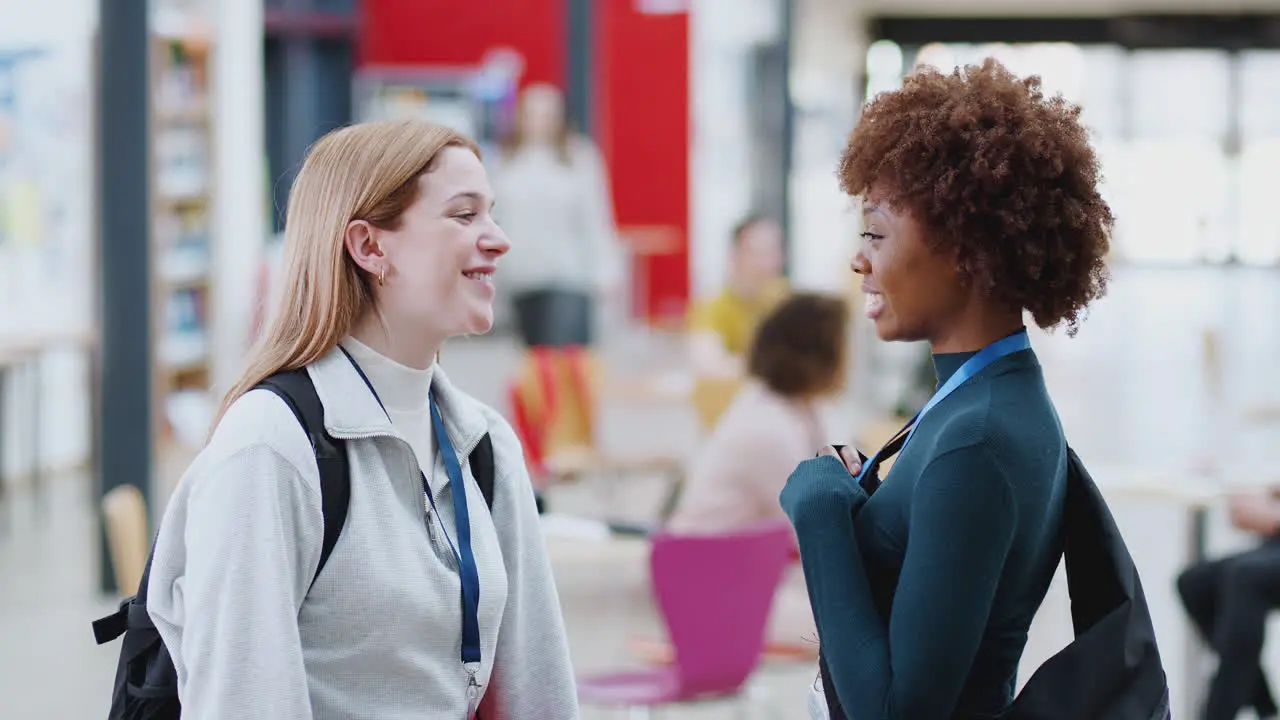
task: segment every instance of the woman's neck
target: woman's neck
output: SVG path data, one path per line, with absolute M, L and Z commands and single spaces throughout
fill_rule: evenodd
M 392 421 L 400 422 L 395 413 L 421 413 L 427 406 L 434 368 L 416 369 L 397 362 L 365 344 L 353 335 L 346 339 L 344 345 L 371 384 L 388 411 L 393 414 Z
M 1024 326 L 1021 310 L 1014 312 L 1007 311 L 976 313 L 951 324 L 944 333 L 930 339 L 930 346 L 933 354 L 977 352 L 990 344 L 1021 330 Z
M 385 357 L 409 368 L 420 370 L 425 370 L 433 364 L 443 343 L 443 338 L 437 338 L 420 331 L 399 331 L 394 329 L 374 313 L 367 313 L 355 324 L 350 335 L 369 348 Z

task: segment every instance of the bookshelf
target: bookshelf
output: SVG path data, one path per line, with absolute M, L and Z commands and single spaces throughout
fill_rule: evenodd
M 215 280 L 214 268 L 213 162 L 209 35 L 193 23 L 167 25 L 153 30 L 151 61 L 153 70 L 151 120 L 152 156 L 152 209 L 153 374 L 157 446 L 198 444 L 208 421 L 212 375 L 212 303 Z

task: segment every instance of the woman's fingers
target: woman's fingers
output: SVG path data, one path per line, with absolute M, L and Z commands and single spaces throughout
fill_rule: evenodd
M 861 471 L 861 462 L 856 451 L 850 446 L 843 446 L 838 449 L 833 446 L 827 445 L 819 453 L 819 455 L 828 455 L 841 460 L 850 474 L 856 476 Z
M 861 469 L 861 461 L 856 451 L 850 446 L 846 446 L 840 449 L 841 457 L 849 471 L 853 475 L 858 475 Z

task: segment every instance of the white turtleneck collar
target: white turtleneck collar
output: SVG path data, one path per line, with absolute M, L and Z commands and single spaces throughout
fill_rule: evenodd
M 435 363 L 423 370 L 408 367 L 379 353 L 353 337 L 348 337 L 342 343 L 359 365 L 374 387 L 389 413 L 395 415 L 401 413 L 421 413 L 425 416 L 428 405 L 428 397 Z

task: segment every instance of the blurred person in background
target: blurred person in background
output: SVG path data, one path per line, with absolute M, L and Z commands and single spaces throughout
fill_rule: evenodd
M 746 371 L 746 355 L 758 324 L 787 294 L 788 286 L 783 274 L 783 232 L 775 221 L 762 215 L 751 215 L 739 222 L 732 231 L 727 283 L 719 294 L 694 303 L 689 312 L 688 324 L 690 348 L 695 374 L 702 377 L 735 379 L 743 377 Z
M 1184 571 L 1177 579 L 1177 589 L 1186 611 L 1203 637 L 1218 655 L 1219 663 L 1210 685 L 1203 712 L 1204 720 L 1233 720 L 1245 707 L 1252 707 L 1260 718 L 1273 718 L 1280 714 L 1261 664 L 1268 613 L 1280 607 L 1280 485 L 1265 492 L 1236 493 L 1229 500 L 1230 519 L 1235 527 L 1259 537 L 1262 543 L 1253 550 L 1195 565 Z
M 446 338 L 490 330 L 496 264 L 510 244 L 490 213 L 494 197 L 474 143 L 446 128 L 418 121 L 358 124 L 330 133 L 314 145 L 293 185 L 288 206 L 282 291 L 264 336 L 221 407 L 210 439 L 181 480 L 160 527 L 150 571 L 149 613 L 174 661 L 183 718 L 470 718 L 477 704 L 482 718 L 577 718 L 577 699 L 561 611 L 519 442 L 505 419 L 451 383 L 435 360 Z M 320 480 L 312 444 L 283 398 L 256 385 L 280 370 L 305 368 L 323 405 L 325 429 L 346 444 L 351 495 L 344 525 L 323 572 L 316 576 L 324 532 Z M 485 434 L 492 440 L 495 482 L 492 515 L 467 460 Z M 464 584 L 480 589 L 462 601 Z
M 846 302 L 837 297 L 802 292 L 787 299 L 765 318 L 756 333 L 746 360 L 749 378 L 711 432 L 695 460 L 677 506 L 666 527 L 672 532 L 695 534 L 728 533 L 783 514 L 777 496 L 793 468 L 827 442 L 820 414 L 820 403 L 844 387 L 849 310 Z M 802 576 L 798 567 L 777 596 L 768 638 L 775 644 L 798 645 L 804 641 L 816 654 L 815 631 Z
M 594 337 L 596 301 L 617 296 L 623 274 L 621 245 L 616 234 L 608 174 L 598 150 L 589 139 L 573 132 L 566 121 L 564 97 L 556 87 L 542 83 L 529 86 L 520 95 L 515 129 L 507 140 L 492 176 L 496 195 L 502 199 L 494 211 L 504 230 L 516 241 L 504 268 L 504 291 L 510 291 L 520 336 L 527 346 L 591 345 Z
M 867 315 L 883 341 L 928 341 L 943 392 L 922 417 L 881 484 L 875 475 L 864 477 L 855 451 L 830 447 L 798 466 L 781 494 L 781 504 L 795 527 L 822 650 L 820 693 L 827 708 L 857 720 L 999 718 L 1012 703 L 1029 628 L 1059 564 L 1068 457 L 1066 440 L 1024 325 L 1026 313 L 1043 329 L 1065 325 L 1072 335 L 1088 305 L 1105 291 L 1113 214 L 1099 192 L 1100 165 L 1076 106 L 1044 95 L 1038 78 L 1021 79 L 991 60 L 946 73 L 923 67 L 905 79 L 900 89 L 879 94 L 866 107 L 844 150 L 838 175 L 844 192 L 863 200 L 863 239 L 851 267 L 861 277 Z

